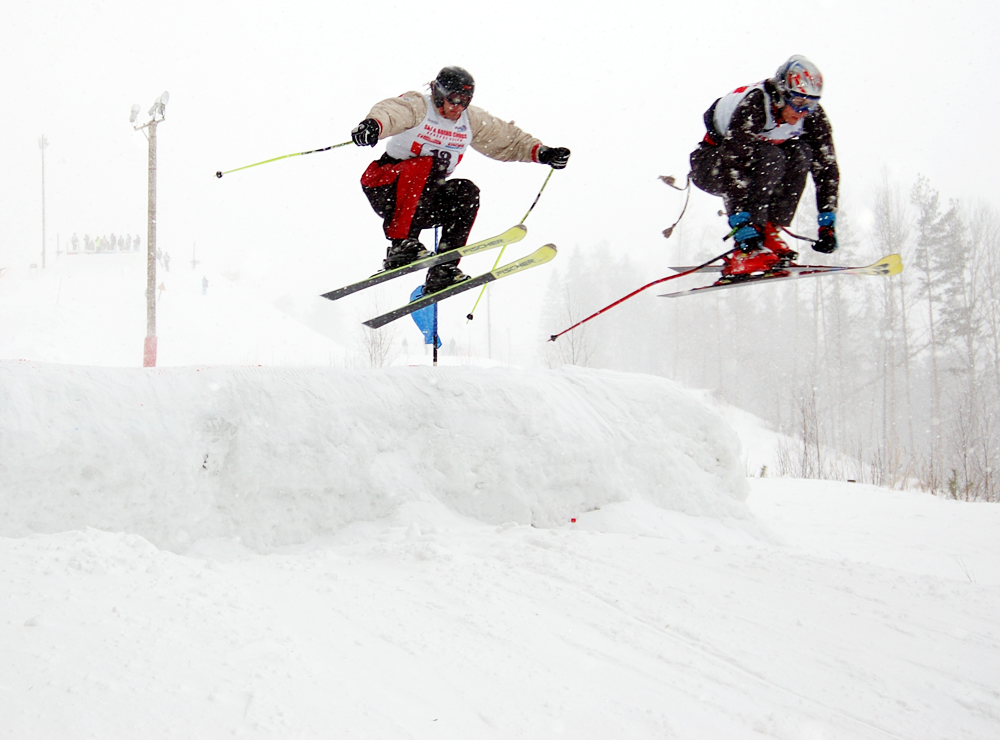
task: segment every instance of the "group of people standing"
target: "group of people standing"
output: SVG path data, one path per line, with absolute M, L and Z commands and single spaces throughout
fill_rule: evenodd
M 819 103 L 824 82 L 818 68 L 803 56 L 793 56 L 780 66 L 773 77 L 738 88 L 716 100 L 704 115 L 707 133 L 691 156 L 691 179 L 700 189 L 723 198 L 736 248 L 724 259 L 723 278 L 733 280 L 751 274 L 780 271 L 798 257 L 781 238 L 781 230 L 790 224 L 810 173 L 816 186 L 819 233 L 813 249 L 827 254 L 837 249 L 835 229 L 839 176 L 830 123 Z M 476 82 L 466 69 L 449 65 L 441 70 L 425 92 L 413 91 L 376 103 L 351 133 L 355 145 L 372 147 L 387 139 L 385 153 L 366 168 L 360 183 L 375 213 L 382 218 L 387 247 L 383 269 L 401 267 L 430 253 L 418 238 L 423 229 L 441 227 L 440 252 L 465 246 L 479 208 L 480 191 L 469 179 L 449 179 L 470 147 L 492 159 L 507 162 L 536 162 L 559 170 L 567 166 L 571 152 L 567 147 L 551 147 L 517 127 L 472 104 Z M 455 261 L 429 268 L 424 287 L 425 295 L 466 279 Z
M 82 241 L 82 245 L 84 253 L 121 252 L 139 251 L 141 243 L 139 235 L 132 236 L 128 235 L 117 235 L 113 234 L 90 238 L 89 234 L 85 234 Z M 75 232 L 70 239 L 70 252 L 79 252 L 81 248 L 81 241 Z

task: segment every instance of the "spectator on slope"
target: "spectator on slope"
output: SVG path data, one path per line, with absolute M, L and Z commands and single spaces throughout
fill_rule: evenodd
M 479 188 L 468 179 L 449 179 L 469 147 L 497 161 L 539 162 L 560 170 L 567 165 L 571 150 L 561 147 L 548 147 L 510 123 L 497 118 L 480 108 L 470 105 L 475 89 L 473 77 L 461 67 L 444 67 L 429 85 L 429 95 L 414 91 L 377 103 L 352 132 L 352 139 L 357 146 L 375 146 L 380 139 L 389 139 L 383 156 L 369 165 L 360 181 L 375 213 L 382 217 L 385 237 L 391 241 L 382 268 L 391 269 L 405 265 L 429 254 L 419 240 L 420 230 L 437 226 L 443 227 L 439 252 L 465 246 L 479 208 Z M 466 278 L 457 261 L 429 268 L 423 292 L 431 293 Z
M 780 229 L 791 223 L 810 172 L 816 188 L 819 236 L 812 249 L 827 254 L 837 250 L 835 227 L 839 182 L 839 173 L 829 120 L 819 102 L 824 83 L 817 67 L 803 56 L 794 55 L 781 65 L 773 78 L 741 87 L 715 101 L 703 117 L 708 132 L 690 157 L 693 183 L 706 192 L 722 196 L 737 249 L 724 260 L 723 280 L 731 280 L 754 273 L 779 272 L 799 256 L 780 238 Z

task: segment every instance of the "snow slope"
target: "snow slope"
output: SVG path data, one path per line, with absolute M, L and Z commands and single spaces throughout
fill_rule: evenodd
M 773 435 L 740 417 L 740 438 L 695 394 L 661 378 L 575 369 L 400 368 L 355 372 L 329 366 L 330 343 L 288 328 L 266 307 L 246 314 L 190 299 L 207 333 L 164 332 L 192 361 L 143 371 L 132 358 L 145 328 L 116 320 L 121 283 L 96 267 L 89 280 L 105 290 L 54 290 L 48 275 L 18 277 L 20 287 L 0 286 L 0 723 L 0 738 L 63 738 L 731 738 L 795 740 L 858 738 L 996 738 L 1000 733 L 1000 508 L 844 483 L 741 477 Z M 201 351 L 236 358 L 290 336 L 281 364 L 315 367 L 245 367 L 241 360 L 197 360 Z M 86 310 L 104 317 L 99 323 L 79 319 Z
M 708 518 L 694 518 L 637 501 L 611 504 L 555 529 L 482 524 L 426 502 L 410 502 L 382 520 L 356 523 L 331 536 L 262 556 L 223 542 L 204 542 L 185 557 L 157 548 L 139 535 L 84 529 L 0 540 L 5 598 L 0 601 L 4 730 L 7 737 L 335 737 L 972 738 L 995 737 L 998 718 L 998 582 L 994 512 L 919 497 L 894 502 L 895 495 L 869 487 L 817 516 L 798 500 L 836 500 L 844 486 L 789 481 L 794 491 L 757 480 L 750 506 L 765 519 L 769 509 L 793 511 L 786 544 L 768 542 Z M 912 538 L 893 548 L 873 534 L 855 533 L 847 546 L 823 535 L 860 517 L 882 530 L 888 508 L 931 515 L 938 521 L 931 572 L 914 563 L 900 570 Z M 960 555 L 976 574 L 973 582 L 954 563 Z
M 0 358 L 108 366 L 142 366 L 146 327 L 146 254 L 140 253 L 66 254 L 43 270 L 11 267 L 0 281 Z M 169 272 L 157 265 L 157 297 L 156 334 L 158 338 L 158 367 L 197 364 L 344 365 L 345 349 L 251 296 L 209 267 L 194 271 L 187 265 L 175 263 Z
M 749 519 L 744 503 L 747 491 L 732 432 L 693 396 L 664 378 L 570 369 L 557 371 L 402 368 L 368 372 L 328 369 L 236 368 L 117 369 L 21 363 L 0 362 L 0 459 L 0 489 L 19 492 L 0 508 L 0 534 L 16 536 L 91 526 L 140 534 L 158 546 L 183 551 L 185 543 L 209 537 L 235 538 L 261 552 L 300 542 L 356 522 L 386 517 L 406 502 L 427 502 L 489 524 L 513 523 L 552 527 L 610 503 L 638 499 L 663 508 L 719 518 Z

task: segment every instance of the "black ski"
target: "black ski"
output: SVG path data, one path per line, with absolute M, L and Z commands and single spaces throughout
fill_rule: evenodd
M 519 223 L 502 234 L 449 251 L 433 254 L 404 266 L 379 272 L 366 279 L 321 295 L 329 300 L 336 300 L 345 296 L 403 275 L 479 253 L 520 241 L 526 234 L 526 227 Z
M 395 320 L 443 300 L 471 289 L 548 262 L 554 258 L 557 250 L 554 244 L 548 244 L 539 248 L 532 253 L 516 261 L 475 277 L 453 284 L 439 291 L 419 298 L 404 306 L 368 320 L 363 323 L 371 328 L 378 328 Z

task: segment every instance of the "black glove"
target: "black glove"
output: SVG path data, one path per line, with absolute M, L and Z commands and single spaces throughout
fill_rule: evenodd
M 550 165 L 554 169 L 559 170 L 565 168 L 568 162 L 571 153 L 568 148 L 560 147 L 551 147 L 541 146 L 538 151 L 537 155 L 537 159 L 539 163 Z
M 375 119 L 369 118 L 359 123 L 351 132 L 353 142 L 358 146 L 368 146 L 373 147 L 377 144 L 379 134 L 381 129 L 379 124 Z
M 828 254 L 835 252 L 838 248 L 838 245 L 834 226 L 821 226 L 818 231 L 818 239 L 813 245 L 813 250 L 821 253 Z

